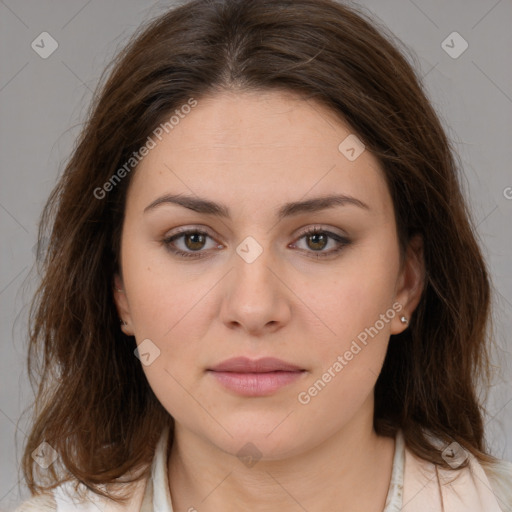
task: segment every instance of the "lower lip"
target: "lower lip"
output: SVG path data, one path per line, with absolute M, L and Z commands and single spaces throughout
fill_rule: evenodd
M 208 371 L 226 388 L 238 394 L 246 396 L 264 396 L 269 395 L 300 378 L 306 372 L 302 371 L 279 371 L 264 373 L 243 373 L 215 371 Z

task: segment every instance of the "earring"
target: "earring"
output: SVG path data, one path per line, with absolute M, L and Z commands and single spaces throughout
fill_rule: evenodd
M 403 315 L 400 319 L 400 320 L 402 323 L 407 325 L 409 323 L 408 319 L 404 316 Z
M 120 292 L 124 292 L 124 290 L 116 288 L 115 287 L 116 291 Z

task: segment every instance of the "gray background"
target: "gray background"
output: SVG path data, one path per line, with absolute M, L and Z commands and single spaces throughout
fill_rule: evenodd
M 37 225 L 42 207 L 69 155 L 95 86 L 104 67 L 140 23 L 163 12 L 173 2 L 73 0 L 0 0 L 0 157 L 1 161 L 0 222 L 2 242 L 0 246 L 0 297 L 2 352 L 0 358 L 0 510 L 10 510 L 30 494 L 18 480 L 21 476 L 18 466 L 30 416 L 21 414 L 33 399 L 25 366 L 27 332 L 26 325 L 27 306 L 37 283 L 37 275 L 33 269 Z M 496 382 L 489 394 L 487 423 L 488 441 L 493 454 L 512 461 L 512 269 L 511 223 L 512 219 L 511 129 L 512 123 L 512 68 L 510 58 L 512 43 L 512 0 L 458 0 L 454 1 L 366 0 L 357 3 L 368 9 L 412 50 L 429 95 L 464 165 L 465 187 L 495 284 L 495 311 L 497 350 L 493 358 L 497 365 Z M 470 47 L 457 58 L 451 58 L 440 45 L 454 31 L 460 33 Z M 43 32 L 48 32 L 58 43 L 58 49 L 46 59 L 41 58 L 30 45 Z

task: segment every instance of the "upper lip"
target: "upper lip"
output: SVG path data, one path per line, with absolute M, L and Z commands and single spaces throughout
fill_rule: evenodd
M 208 369 L 208 370 L 221 372 L 258 373 L 262 373 L 276 371 L 300 371 L 304 369 L 276 358 L 270 357 L 266 357 L 255 360 L 252 360 L 246 357 L 236 357 L 224 361 L 217 365 Z

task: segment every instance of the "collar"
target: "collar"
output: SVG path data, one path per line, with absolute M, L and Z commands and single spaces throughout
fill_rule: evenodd
M 418 457 L 406 448 L 405 452 L 404 491 L 402 512 L 429 512 L 433 511 L 448 512 L 505 512 L 498 503 L 498 499 L 481 464 L 472 454 L 466 451 L 469 461 L 468 466 L 459 470 L 443 469 L 430 462 Z
M 157 444 L 151 470 L 151 485 L 148 485 L 143 499 L 141 512 L 173 512 L 171 497 L 169 489 L 169 484 L 167 459 L 169 444 L 170 427 L 167 425 L 164 429 L 160 438 Z

